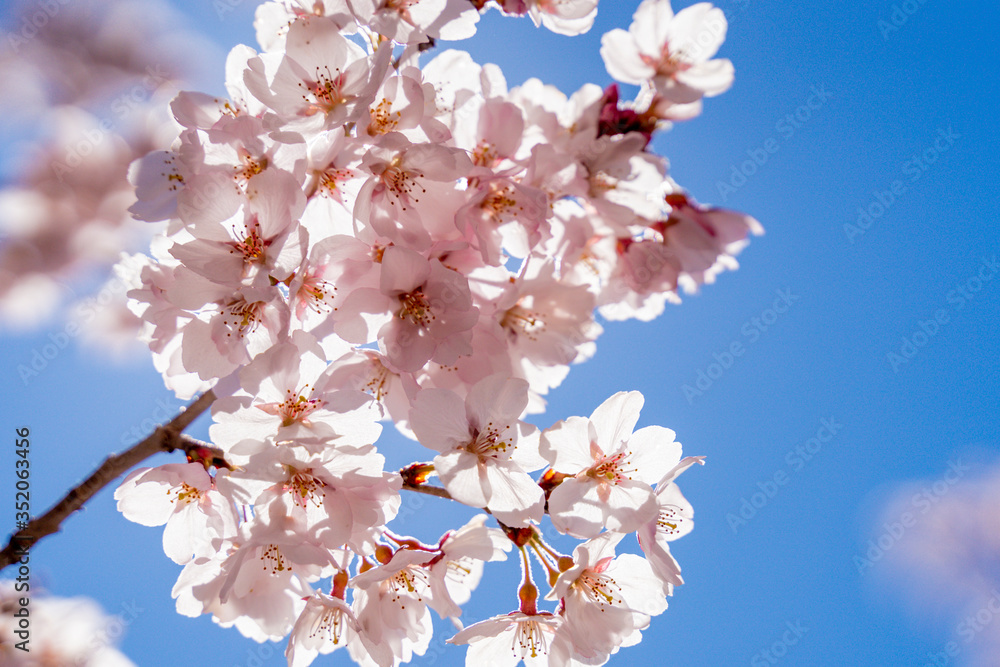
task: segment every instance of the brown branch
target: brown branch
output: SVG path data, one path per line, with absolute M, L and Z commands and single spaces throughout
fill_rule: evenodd
M 46 536 L 59 532 L 63 520 L 81 507 L 97 493 L 131 468 L 159 452 L 170 452 L 180 449 L 186 452 L 205 447 L 205 443 L 181 436 L 182 431 L 186 428 L 213 403 L 216 397 L 212 391 L 208 391 L 194 401 L 168 423 L 159 427 L 148 437 L 122 453 L 110 455 L 89 477 L 72 489 L 43 515 L 32 519 L 26 527 L 13 534 L 5 547 L 0 552 L 0 570 L 18 561 L 33 545 Z
M 403 479 L 402 489 L 442 498 L 448 500 L 455 500 L 445 488 L 429 485 L 425 483 L 426 480 L 434 470 L 432 463 L 415 463 L 401 469 L 399 472 Z M 476 508 L 491 515 L 492 513 L 488 508 Z
M 435 468 L 433 462 L 415 462 L 399 470 L 399 473 L 402 478 L 402 489 L 434 496 L 449 500 L 453 499 L 449 492 L 444 488 L 426 485 L 426 482 L 429 477 L 435 474 Z
M 452 500 L 450 493 L 444 488 L 423 484 L 417 485 L 404 482 L 401 488 L 407 490 L 425 494 L 449 500 Z

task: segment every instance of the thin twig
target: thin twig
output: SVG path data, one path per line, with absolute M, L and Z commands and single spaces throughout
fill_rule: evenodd
M 407 481 L 405 474 L 404 479 L 401 489 L 416 492 L 441 498 L 448 500 L 454 500 L 448 491 L 444 488 L 428 485 L 424 483 L 419 483 Z M 492 515 L 492 512 L 487 508 L 475 508 L 482 511 Z M 402 473 L 412 466 L 408 466 L 400 471 Z M 415 465 L 424 465 L 422 464 L 412 464 Z
M 416 485 L 404 482 L 401 489 L 417 492 L 445 499 L 451 500 L 452 498 L 449 492 L 443 488 L 424 484 Z
M 0 553 L 0 570 L 16 562 L 24 556 L 31 547 L 44 537 L 59 532 L 63 521 L 105 487 L 127 471 L 156 453 L 180 450 L 188 451 L 205 445 L 197 440 L 183 438 L 180 433 L 186 428 L 213 403 L 216 397 L 212 391 L 208 391 L 194 401 L 168 423 L 159 427 L 148 437 L 122 453 L 111 455 L 86 479 L 71 490 L 42 516 L 34 518 L 23 528 L 14 533 Z

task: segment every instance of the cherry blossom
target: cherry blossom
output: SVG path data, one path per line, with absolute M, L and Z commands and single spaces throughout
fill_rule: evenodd
M 362 159 L 362 168 L 371 175 L 358 195 L 354 213 L 356 219 L 367 220 L 374 230 L 382 236 L 418 247 L 424 246 L 429 238 L 419 203 L 433 198 L 443 185 L 454 181 L 468 173 L 471 168 L 469 157 L 460 149 L 434 144 L 413 144 L 402 133 L 392 132 L 382 137 Z
M 674 585 L 684 584 L 680 574 L 680 567 L 670 553 L 669 542 L 679 539 L 693 530 L 693 507 L 682 495 L 674 480 L 685 470 L 695 464 L 704 464 L 704 457 L 684 457 L 659 483 L 655 490 L 658 509 L 656 517 L 639 528 L 637 538 L 654 572 L 662 580 L 670 591 Z
M 633 17 L 633 22 L 628 31 L 615 29 L 603 36 L 601 54 L 611 76 L 622 82 L 640 85 L 649 82 L 660 97 L 674 104 L 690 104 L 698 102 L 702 96 L 714 96 L 726 91 L 733 82 L 733 66 L 729 60 L 712 58 L 725 38 L 727 23 L 722 11 L 706 2 L 697 3 L 674 14 L 668 0 L 643 0 Z
M 733 257 L 745 243 L 747 232 L 757 235 L 763 234 L 763 228 L 757 220 L 750 216 L 737 212 L 719 208 L 705 207 L 692 202 L 689 197 L 681 193 L 667 195 L 665 199 L 672 209 L 665 222 L 653 226 L 662 230 L 664 241 L 672 250 L 683 272 L 689 275 L 698 283 L 710 282 L 713 268 L 726 257 Z
M 435 470 L 454 499 L 469 505 L 486 508 L 507 525 L 523 525 L 529 520 L 541 520 L 544 501 L 542 490 L 526 473 L 544 466 L 545 461 L 537 455 L 538 437 L 536 428 L 519 420 L 528 402 L 526 381 L 494 375 L 482 380 L 472 387 L 464 401 L 450 390 L 425 389 L 418 394 L 410 414 L 410 425 L 422 444 L 441 453 L 434 460 Z
M 303 210 L 306 201 L 294 177 L 286 172 L 270 169 L 255 177 L 255 186 L 261 194 L 253 198 L 230 219 L 219 223 L 197 225 L 190 229 L 194 237 L 190 242 L 176 244 L 169 253 L 196 273 L 219 284 L 267 286 L 271 280 L 283 281 L 289 278 L 302 261 L 305 250 L 305 240 L 301 228 L 291 223 Z
M 402 44 L 414 44 L 424 42 L 429 38 L 438 38 L 446 40 L 456 40 L 467 39 L 474 34 L 479 15 L 465 0 L 349 0 L 350 5 L 359 21 L 368 25 L 373 31 Z
M 568 635 L 575 655 L 587 660 L 603 661 L 621 645 L 632 645 L 640 640 L 640 631 L 648 626 L 651 616 L 661 614 L 667 607 L 665 594 L 648 562 L 640 556 L 625 554 L 615 557 L 615 547 L 625 535 L 618 533 L 605 533 L 578 546 L 573 554 L 573 567 L 561 572 L 548 598 L 562 600 L 566 621 L 561 630 Z
M 267 638 L 279 639 L 288 634 L 302 610 L 304 597 L 313 593 L 307 582 L 319 580 L 333 565 L 333 555 L 318 544 L 308 540 L 299 522 L 273 509 L 269 516 L 259 516 L 240 527 L 240 533 L 212 558 L 197 558 L 187 563 L 174 588 L 178 613 L 190 616 L 212 613 L 217 622 L 225 626 L 235 625 L 246 636 L 262 641 Z
M 585 33 L 591 28 L 596 17 L 598 0 L 526 0 L 527 10 L 528 15 L 536 25 L 543 25 L 557 34 L 574 35 Z
M 448 640 L 452 644 L 469 644 L 465 664 L 469 667 L 488 664 L 498 667 L 513 667 L 523 662 L 526 667 L 544 667 L 569 664 L 565 643 L 556 635 L 563 622 L 563 617 L 544 612 L 531 614 L 518 611 L 495 617 L 470 625 Z
M 429 644 L 433 628 L 428 603 L 431 592 L 428 572 L 424 567 L 435 555 L 423 550 L 400 549 L 390 556 L 386 563 L 357 575 L 350 582 L 355 591 L 355 610 L 361 632 L 360 641 L 348 646 L 352 656 L 358 662 L 362 655 L 381 667 L 411 660 L 414 655 L 423 655 Z
M 502 264 L 502 250 L 506 250 L 509 255 L 521 258 L 526 257 L 541 238 L 547 209 L 547 199 L 543 191 L 523 186 L 513 180 L 504 177 L 478 181 L 475 192 L 465 206 L 456 212 L 455 219 L 460 229 L 468 228 L 474 234 L 484 262 L 494 265 Z
M 383 49 L 371 56 L 341 34 L 339 24 L 332 20 L 295 21 L 288 29 L 283 52 L 265 53 L 249 60 L 244 78 L 247 88 L 255 98 L 278 114 L 306 119 L 317 118 L 320 127 L 333 127 L 359 119 L 374 98 L 386 70 L 391 53 L 389 49 Z M 317 125 L 307 122 L 306 127 Z
M 680 459 L 681 444 L 674 442 L 674 432 L 660 426 L 649 426 L 632 433 L 644 400 L 639 392 L 619 392 L 597 407 L 590 418 L 572 417 L 555 425 L 541 434 L 541 452 L 549 461 L 555 471 L 569 476 L 550 493 L 549 510 L 554 524 L 559 530 L 578 537 L 594 537 L 604 528 L 619 532 L 632 532 L 652 517 L 656 510 L 655 495 L 650 485 L 660 480 Z
M 210 556 L 217 551 L 213 538 L 232 538 L 235 534 L 238 519 L 231 500 L 223 496 L 216 488 L 213 480 L 200 463 L 168 464 L 155 468 L 141 468 L 134 471 L 122 483 L 115 493 L 119 511 L 129 520 L 148 526 L 164 525 L 163 545 L 166 555 L 179 564 L 185 564 L 196 556 Z
M 285 48 L 289 28 L 295 23 L 312 21 L 317 17 L 322 17 L 336 27 L 344 34 L 354 34 L 356 30 L 355 19 L 347 2 L 336 0 L 332 1 L 314 0 L 280 0 L 276 2 L 269 2 L 259 5 L 256 10 L 254 25 L 258 42 L 266 52 L 279 52 Z
M 374 443 L 382 430 L 377 423 L 381 416 L 369 396 L 359 391 L 339 388 L 330 384 L 327 375 L 329 366 L 319 345 L 308 333 L 297 331 L 286 341 L 267 350 L 240 371 L 241 391 L 219 399 L 213 409 L 215 423 L 211 429 L 212 438 L 239 462 L 245 461 L 245 457 L 265 449 L 268 440 L 320 446 L 330 444 L 340 447 L 360 447 Z
M 383 415 L 391 420 L 399 427 L 406 424 L 410 407 L 409 396 L 419 389 L 413 374 L 390 370 L 390 361 L 383 355 L 373 350 L 363 349 L 348 352 L 333 361 L 329 371 L 329 381 L 344 387 L 356 389 L 369 394 L 380 407 Z
M 374 542 L 382 527 L 394 517 L 399 507 L 399 477 L 383 471 L 384 460 L 372 447 L 340 450 L 328 449 L 317 455 L 309 453 L 307 448 L 284 445 L 279 448 L 266 450 L 250 459 L 246 465 L 254 470 L 252 477 L 244 471 L 236 471 L 226 479 L 227 488 L 238 487 L 243 492 L 230 494 L 247 499 L 257 512 L 284 515 L 299 523 L 313 540 L 332 550 L 348 545 L 357 552 L 367 551 Z
M 557 33 L 567 35 L 577 35 L 588 31 L 592 26 L 596 16 L 598 0 L 495 0 L 496 5 L 506 14 L 517 16 L 528 14 L 536 26 L 541 25 Z M 478 8 L 482 10 L 487 6 L 487 0 L 469 0 Z
M 583 285 L 568 284 L 559 280 L 551 263 L 536 263 L 537 268 L 525 272 L 521 279 L 513 282 L 497 302 L 498 322 L 506 334 L 512 357 L 518 361 L 533 389 L 542 393 L 562 380 L 562 367 L 589 357 L 593 352 L 593 343 L 603 330 L 594 320 L 593 313 L 595 302 L 594 295 Z M 558 374 L 558 379 L 551 377 Z
M 449 270 L 438 260 L 429 260 L 413 251 L 397 245 L 385 249 L 380 262 L 381 274 L 378 288 L 358 289 L 346 299 L 342 308 L 342 319 L 336 327 L 337 333 L 350 342 L 364 343 L 371 339 L 371 332 L 365 319 L 367 313 L 372 323 L 378 323 L 377 337 L 382 341 L 387 360 L 401 371 L 415 371 L 431 360 L 441 363 L 450 363 L 470 351 L 469 332 L 478 319 L 478 309 L 473 305 L 467 282 L 459 273 Z
M 499 529 L 484 527 L 488 516 L 481 514 L 474 517 L 462 527 L 446 535 L 442 540 L 439 549 L 441 554 L 429 563 L 431 597 L 429 604 L 443 617 L 457 617 L 461 615 L 461 606 L 470 599 L 482 576 L 484 562 L 506 560 L 506 554 L 511 548 L 511 543 Z
M 360 630 L 352 609 L 343 599 L 317 592 L 308 599 L 305 607 L 296 621 L 289 636 L 288 648 L 285 653 L 289 667 L 306 667 L 312 663 L 319 654 L 327 654 L 358 640 Z

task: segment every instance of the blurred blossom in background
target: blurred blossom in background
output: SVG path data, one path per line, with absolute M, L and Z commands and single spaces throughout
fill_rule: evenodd
M 959 664 L 983 667 L 996 666 L 1000 652 L 1000 461 L 984 464 L 979 456 L 974 453 L 967 456 L 953 456 L 939 476 L 894 486 L 883 505 L 864 554 L 859 554 L 855 561 L 860 573 L 876 577 L 877 585 L 885 585 L 893 594 L 891 599 L 902 600 L 917 623 L 945 632 L 940 648 L 928 654 L 927 661 L 931 665 Z
M 57 317 L 69 318 L 69 334 L 120 351 L 134 341 L 137 323 L 125 307 L 125 293 L 132 278 L 127 261 L 114 274 L 110 268 L 126 252 L 145 252 L 155 227 L 132 219 L 126 209 L 136 200 L 127 178 L 129 163 L 152 150 L 167 147 L 178 133 L 166 105 L 180 89 L 191 86 L 200 62 L 218 62 L 222 57 L 206 39 L 188 29 L 172 9 L 160 3 L 123 0 L 53 0 L 49 3 L 19 2 L 7 13 L 0 50 L 0 114 L 5 119 L 0 138 L 8 148 L 0 162 L 0 325 L 9 329 L 37 328 Z
M 20 607 L 18 602 L 26 593 L 17 591 L 14 581 L 0 580 L 0 666 L 27 665 L 70 667 L 136 667 L 116 647 L 127 626 L 143 610 L 132 604 L 124 604 L 121 615 L 109 616 L 93 601 L 85 597 L 63 598 L 46 595 L 38 589 L 32 590 L 30 607 Z M 28 609 L 31 621 L 31 637 L 27 653 L 15 646 L 23 640 L 17 636 L 18 619 L 15 615 L 20 609 Z

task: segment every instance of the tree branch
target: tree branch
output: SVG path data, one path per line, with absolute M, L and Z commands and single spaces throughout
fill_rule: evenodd
M 402 478 L 402 489 L 434 496 L 449 500 L 453 499 L 449 492 L 445 489 L 440 487 L 430 486 L 425 484 L 428 478 L 435 473 L 434 463 L 430 462 L 415 462 L 399 470 L 399 473 Z
M 180 449 L 186 452 L 205 447 L 205 443 L 181 436 L 182 431 L 186 428 L 212 404 L 216 397 L 211 390 L 203 394 L 165 425 L 161 425 L 148 437 L 122 453 L 110 455 L 89 477 L 71 490 L 42 516 L 31 519 L 27 526 L 13 534 L 5 547 L 0 552 L 0 570 L 18 561 L 33 545 L 46 536 L 59 532 L 62 522 L 97 493 L 131 468 L 159 452 L 170 452 Z
M 450 500 L 455 500 L 445 488 L 425 484 L 428 475 L 433 471 L 433 464 L 429 463 L 415 463 L 405 467 L 399 471 L 403 479 L 402 490 L 407 490 Z M 475 508 L 487 513 L 492 514 L 490 510 L 486 508 Z
M 402 489 L 430 495 L 445 499 L 451 500 L 452 498 L 450 494 L 446 489 L 439 487 L 422 484 L 419 485 L 403 482 Z

